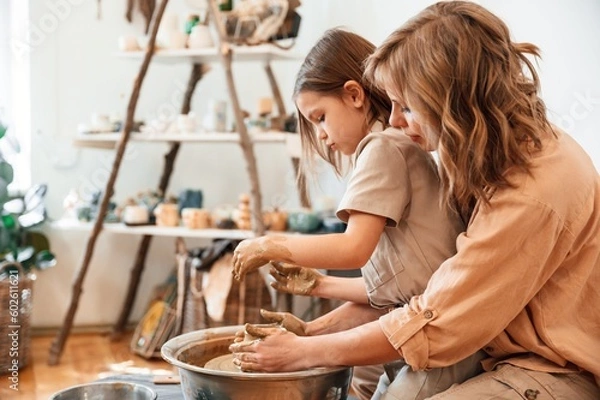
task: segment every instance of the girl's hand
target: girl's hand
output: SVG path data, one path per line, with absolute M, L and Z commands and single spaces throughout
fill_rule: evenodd
M 262 317 L 266 319 L 267 321 L 272 322 L 299 336 L 306 336 L 307 323 L 292 314 L 288 312 L 275 312 L 262 309 L 260 311 Z
M 269 260 L 266 256 L 266 247 L 263 242 L 263 238 L 258 238 L 254 239 L 248 239 L 240 242 L 234 251 L 233 260 L 233 273 L 236 280 L 242 280 L 246 274 L 259 268 L 269 262 Z
M 243 330 L 237 331 L 234 338 L 234 344 L 241 343 L 245 344 L 248 343 L 265 338 L 266 337 L 279 331 L 285 330 L 282 324 L 275 323 L 263 324 L 256 324 L 246 323 Z
M 282 292 L 298 295 L 309 296 L 318 285 L 323 276 L 323 275 L 314 269 L 288 264 L 275 262 L 271 262 L 273 267 L 270 269 L 270 273 L 276 281 L 271 282 L 271 286 L 275 289 Z

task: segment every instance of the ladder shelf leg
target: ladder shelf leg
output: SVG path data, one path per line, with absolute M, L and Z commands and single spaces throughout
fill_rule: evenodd
M 70 304 L 62 326 L 51 346 L 49 353 L 48 364 L 55 365 L 59 363 L 67 338 L 70 333 L 83 289 L 83 283 L 93 255 L 96 240 L 103 226 L 103 218 L 108 209 L 109 201 L 114 191 L 114 186 L 118 173 L 132 129 L 135 110 L 143 81 L 145 77 L 154 51 L 157 33 L 164 11 L 169 0 L 163 0 L 156 12 L 147 51 L 135 81 L 128 105 L 127 116 L 121 138 L 118 143 L 117 149 L 110 176 L 105 187 L 104 194 L 93 230 L 88 240 L 85 255 L 81 265 L 77 272 L 72 288 Z

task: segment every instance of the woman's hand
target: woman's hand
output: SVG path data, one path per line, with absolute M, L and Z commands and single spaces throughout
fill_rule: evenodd
M 254 333 L 268 333 L 264 338 L 259 340 L 238 342 L 230 345 L 229 349 L 234 355 L 233 363 L 243 371 L 248 372 L 286 372 L 303 370 L 311 367 L 309 364 L 302 345 L 302 338 L 290 332 L 280 328 L 266 328 L 260 332 L 254 331 Z
M 292 314 L 288 312 L 275 312 L 262 309 L 260 311 L 262 317 L 268 321 L 275 323 L 279 326 L 299 336 L 307 336 L 306 330 L 307 328 L 307 323 Z
M 234 269 L 233 271 L 235 279 L 242 280 L 246 274 L 255 270 L 256 270 L 270 261 L 266 256 L 267 250 L 266 245 L 262 237 L 261 238 L 249 239 L 240 242 L 234 251 L 233 260 L 233 265 Z
M 310 295 L 318 285 L 323 276 L 324 275 L 313 269 L 284 263 L 272 262 L 272 267 L 270 270 L 270 274 L 276 280 L 270 284 L 276 290 L 287 293 L 306 296 Z

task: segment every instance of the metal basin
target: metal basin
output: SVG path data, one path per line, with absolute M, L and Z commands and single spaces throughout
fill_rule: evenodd
M 127 382 L 97 382 L 95 383 L 84 384 L 70 387 L 52 395 L 48 400 L 79 400 L 83 399 L 88 400 L 156 400 L 157 396 L 155 391 L 143 385 Z
M 172 338 L 162 346 L 161 353 L 165 360 L 178 367 L 185 400 L 341 400 L 347 398 L 353 368 L 317 368 L 303 371 L 279 373 L 256 373 L 221 371 L 204 368 L 206 362 L 216 357 L 229 354 L 228 346 L 234 341 L 235 332 L 241 330 L 244 326 L 226 326 L 195 331 Z

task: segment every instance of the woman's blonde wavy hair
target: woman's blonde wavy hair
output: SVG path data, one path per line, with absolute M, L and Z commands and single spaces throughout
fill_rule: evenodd
M 363 85 L 363 76 L 366 59 L 374 52 L 376 46 L 361 36 L 341 28 L 334 28 L 327 31 L 312 48 L 307 55 L 298 72 L 293 93 L 294 102 L 301 92 L 311 91 L 327 96 L 342 96 L 344 85 L 348 80 L 353 80 L 362 85 L 365 93 L 367 107 L 366 126 L 370 126 L 378 120 L 385 127 L 389 125 L 388 121 L 391 113 L 391 103 L 386 94 L 382 89 L 369 85 Z M 332 152 L 322 141 L 317 138 L 313 125 L 297 110 L 303 153 L 301 169 L 299 176 L 300 187 L 305 187 L 305 176 L 312 168 L 311 164 L 315 153 L 333 166 L 335 171 L 338 175 L 342 175 L 343 165 L 342 158 L 338 152 Z
M 440 133 L 438 149 L 445 204 L 456 208 L 464 215 L 469 215 L 478 199 L 489 204 L 489 197 L 496 188 L 511 186 L 504 174 L 510 168 L 519 168 L 530 173 L 530 152 L 541 148 L 541 136 L 552 130 L 546 116 L 546 107 L 538 95 L 539 78 L 527 54 L 539 57 L 539 49 L 532 44 L 511 42 L 509 28 L 497 17 L 479 5 L 464 1 L 446 1 L 431 5 L 390 35 L 366 62 L 365 78 L 375 86 L 385 89 L 397 96 L 422 117 L 421 122 Z

